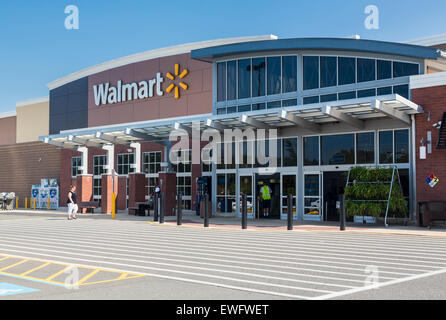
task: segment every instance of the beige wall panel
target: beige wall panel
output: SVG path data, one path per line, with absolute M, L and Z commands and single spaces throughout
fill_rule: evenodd
M 21 143 L 32 142 L 38 141 L 39 136 L 49 135 L 49 101 L 40 103 L 17 107 L 17 143 Z

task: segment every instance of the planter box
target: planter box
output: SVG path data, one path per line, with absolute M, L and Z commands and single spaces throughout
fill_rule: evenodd
M 375 217 L 367 216 L 354 216 L 354 223 L 362 224 L 365 221 L 366 224 L 376 224 L 377 222 Z

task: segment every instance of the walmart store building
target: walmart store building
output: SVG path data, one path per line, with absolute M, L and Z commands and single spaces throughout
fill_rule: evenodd
M 159 182 L 166 197 L 166 215 L 174 214 L 175 192 L 183 193 L 184 208 L 194 210 L 199 191 L 197 179 L 205 176 L 215 215 L 240 215 L 239 194 L 246 193 L 255 213 L 258 208 L 255 198 L 262 183 L 268 182 L 273 191 L 272 218 L 284 218 L 286 194 L 294 194 L 296 219 L 324 221 L 337 219 L 336 196 L 344 191 L 345 173 L 353 166 L 393 166 L 398 167 L 411 218 L 416 219 L 417 202 L 443 199 L 446 191 L 445 142 L 441 137 L 445 133 L 446 125 L 432 126 L 445 118 L 446 106 L 446 50 L 446 37 L 434 37 L 417 40 L 410 44 L 339 38 L 315 38 L 279 39 L 273 35 L 199 42 L 150 51 L 118 59 L 79 71 L 48 84 L 49 98 L 35 99 L 18 103 L 15 111 L 0 115 L 0 191 L 17 192 L 22 207 L 24 198 L 30 195 L 31 185 L 40 183 L 40 178 L 57 178 L 62 189 L 61 206 L 66 202 L 66 194 L 70 185 L 77 185 L 80 201 L 100 201 L 103 214 L 111 211 L 111 192 L 117 192 L 117 209 L 122 210 L 146 199 Z M 192 124 L 198 122 L 200 129 L 278 129 L 278 149 L 277 170 L 271 175 L 259 164 L 195 164 L 190 161 L 165 167 L 166 157 L 172 145 L 168 140 L 170 132 L 175 129 L 192 130 Z M 424 181 L 433 172 L 441 182 L 433 189 Z M 427 157 L 421 157 L 420 146 L 427 146 Z M 244 143 L 244 154 L 250 144 Z M 114 169 L 119 176 L 113 179 Z

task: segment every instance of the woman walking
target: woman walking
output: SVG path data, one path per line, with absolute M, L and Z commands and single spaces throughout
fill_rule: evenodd
M 71 186 L 68 194 L 68 198 L 67 202 L 68 206 L 68 220 L 77 219 L 76 214 L 78 210 L 78 208 L 76 196 L 75 192 L 76 188 L 75 186 Z

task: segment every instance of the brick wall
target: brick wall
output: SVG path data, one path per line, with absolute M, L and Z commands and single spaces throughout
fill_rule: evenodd
M 446 196 L 446 149 L 436 149 L 439 131 L 431 125 L 441 120 L 444 112 L 446 112 L 446 86 L 438 86 L 412 90 L 412 101 L 420 105 L 424 108 L 425 113 L 416 116 L 416 177 L 417 201 L 421 201 L 444 200 Z M 427 154 L 427 160 L 420 160 L 420 142 L 423 137 L 427 141 L 427 131 L 432 131 L 432 154 Z M 441 180 L 433 189 L 427 184 L 425 180 L 432 172 Z M 430 122 L 428 122 L 428 114 L 430 111 Z
M 60 184 L 61 162 L 61 150 L 56 147 L 39 142 L 16 144 L 6 146 L 0 146 L 0 192 L 14 192 L 20 197 L 19 206 L 23 208 L 25 197 L 30 198 L 32 185 L 40 185 L 41 178 L 56 178 Z

